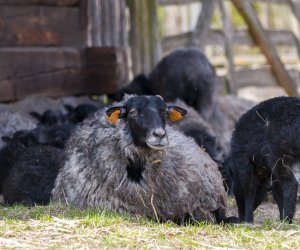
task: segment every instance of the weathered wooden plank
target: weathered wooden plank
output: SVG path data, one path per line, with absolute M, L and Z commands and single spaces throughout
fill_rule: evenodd
M 272 3 L 281 4 L 287 4 L 287 0 L 257 0 L 260 2 Z
M 0 11 L 0 46 L 4 47 L 5 46 L 81 46 L 85 44 L 86 30 L 81 27 L 80 23 L 79 8 L 58 7 L 60 8 L 53 7 L 35 6 L 1 6 Z
M 59 6 L 75 6 L 79 5 L 80 1 L 81 0 L 0 0 L 0 5 L 40 5 Z M 87 0 L 82 0 L 85 1 Z
M 202 0 L 158 0 L 158 3 L 163 6 L 174 5 L 182 5 L 189 4 L 201 1 Z
M 232 1 L 243 17 L 249 28 L 250 33 L 266 57 L 278 82 L 285 90 L 289 95 L 295 96 L 299 96 L 297 89 L 292 80 L 287 73 L 279 57 L 273 44 L 265 33 L 265 31 L 262 26 L 250 1 L 246 1 L 238 0 L 232 0 Z
M 183 5 L 188 4 L 195 3 L 203 1 L 204 0 L 158 0 L 158 3 L 163 6 L 176 5 Z M 287 0 L 256 0 L 260 2 L 275 3 L 286 4 Z
M 235 67 L 234 62 L 233 47 L 233 32 L 231 22 L 225 5 L 223 0 L 218 0 L 218 2 L 221 14 L 223 26 L 224 34 L 224 45 L 227 64 L 226 66 L 227 68 L 229 84 L 229 92 L 235 94 L 237 93 L 236 81 L 235 76 Z
M 25 47 L 23 48 L 0 48 L 0 101 L 10 101 L 23 98 L 29 95 L 38 95 L 59 96 L 73 94 L 90 94 L 95 93 L 100 94 L 113 92 L 127 83 L 127 61 L 125 51 L 114 48 L 97 48 L 79 49 L 63 47 L 64 48 L 43 48 Z
M 254 87 L 265 87 L 278 86 L 277 82 L 269 67 L 262 67 L 264 68 L 259 68 L 253 69 L 245 68 L 237 70 L 236 69 L 235 75 L 238 89 L 251 86 Z M 300 87 L 299 76 L 299 71 L 294 69 L 288 70 L 289 75 L 297 85 L 299 87 Z
M 142 1 L 138 0 L 128 0 L 127 3 L 131 14 L 130 17 L 130 37 L 131 55 L 133 67 L 132 66 L 134 75 L 142 73 L 149 73 L 161 57 L 161 49 L 160 38 L 158 29 L 157 10 L 157 0 L 146 0 Z
M 127 47 L 127 42 L 126 9 L 125 0 L 86 0 L 88 8 L 88 46 L 104 46 Z
M 128 83 L 128 71 L 127 56 L 124 50 L 119 48 L 111 47 L 103 47 L 99 48 L 87 48 L 85 53 L 86 60 L 86 64 L 87 84 L 93 88 L 97 89 L 101 93 L 114 93 L 118 89 L 124 86 Z
M 273 43 L 277 45 L 294 46 L 298 46 L 296 38 L 292 31 L 284 30 L 276 30 L 271 31 L 266 31 L 270 39 Z M 189 45 L 190 38 L 192 34 L 191 32 L 187 32 L 178 35 L 165 37 L 162 40 L 162 45 L 163 51 L 169 51 L 179 47 L 185 47 Z M 233 32 L 233 43 L 237 45 L 247 45 L 251 46 L 255 45 L 255 43 L 247 31 L 240 31 L 242 30 Z M 222 30 L 209 30 L 205 39 L 205 44 L 218 45 L 224 45 L 224 36 Z
M 195 29 L 192 32 L 191 37 L 190 46 L 199 46 L 203 48 L 204 48 L 205 43 L 204 45 L 205 38 L 210 28 L 211 19 L 214 11 L 214 7 L 216 2 L 216 0 L 203 0 L 202 3 L 202 7 L 201 12 L 198 18 Z

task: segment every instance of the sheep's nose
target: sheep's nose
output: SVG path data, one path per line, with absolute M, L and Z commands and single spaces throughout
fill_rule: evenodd
M 166 133 L 164 129 L 160 128 L 156 129 L 155 129 L 152 134 L 153 134 L 154 137 L 160 138 L 164 138 L 166 135 Z

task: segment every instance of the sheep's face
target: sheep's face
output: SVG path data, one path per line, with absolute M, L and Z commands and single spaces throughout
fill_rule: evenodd
M 112 123 L 116 124 L 118 118 L 125 118 L 132 138 L 135 145 L 141 147 L 147 147 L 156 150 L 160 150 L 164 148 L 168 145 L 168 137 L 165 129 L 166 119 L 169 118 L 172 122 L 181 119 L 186 114 L 185 110 L 175 106 L 167 106 L 163 99 L 159 96 L 136 96 L 129 99 L 124 106 L 114 107 L 107 110 L 108 120 Z

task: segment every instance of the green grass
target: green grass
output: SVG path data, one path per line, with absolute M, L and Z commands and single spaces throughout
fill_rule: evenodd
M 139 217 L 119 214 L 98 210 L 81 210 L 57 204 L 53 204 L 44 207 L 40 206 L 28 208 L 22 206 L 6 207 L 0 207 L 0 249 L 85 249 L 120 248 L 153 249 L 151 248 L 170 249 L 191 248 L 212 249 L 300 249 L 300 221 L 296 220 L 294 224 L 281 223 L 273 215 L 274 208 L 266 207 L 271 210 L 265 213 L 273 218 L 263 220 L 261 224 L 247 225 L 234 225 L 226 226 L 203 223 L 185 226 L 179 226 L 170 222 L 161 224 Z M 259 214 L 255 214 L 258 219 Z M 262 210 L 257 212 L 262 213 Z

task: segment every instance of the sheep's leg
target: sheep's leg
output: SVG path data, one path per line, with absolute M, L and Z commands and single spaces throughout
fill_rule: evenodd
M 265 197 L 267 193 L 270 189 L 270 185 L 268 184 L 269 180 L 268 180 L 261 182 L 259 186 L 258 184 L 257 187 L 255 198 L 253 209 L 255 211 L 256 209 L 261 203 Z
M 214 210 L 214 214 L 216 218 L 216 222 L 219 224 L 223 223 L 226 224 L 238 223 L 240 222 L 239 218 L 235 217 L 237 216 L 232 216 L 226 217 L 225 213 L 220 208 L 215 211 Z
M 236 201 L 237 206 L 238 208 L 238 212 L 240 221 L 244 221 L 245 217 L 245 207 L 244 196 L 241 192 L 241 190 L 238 190 L 234 189 L 234 193 Z M 236 187 L 236 186 L 237 185 L 233 186 Z
M 287 166 L 280 166 L 282 167 L 278 167 L 278 171 L 274 175 L 273 185 L 272 190 L 275 201 L 276 200 L 280 213 L 280 220 L 286 220 L 290 223 L 291 223 L 295 212 L 296 202 L 297 197 L 298 183 L 293 174 L 291 169 L 286 167 Z
M 254 202 L 254 194 L 252 190 L 250 190 L 250 194 L 249 192 L 245 197 L 245 222 L 252 223 L 253 223 L 253 214 L 254 210 L 253 206 Z
M 248 163 L 247 165 L 243 164 L 243 165 L 239 164 L 239 166 L 243 166 L 238 169 L 238 176 L 235 177 L 237 177 L 234 181 L 234 191 L 237 204 L 239 213 L 239 217 L 241 221 L 243 221 L 251 223 L 253 222 L 253 207 L 255 196 L 255 186 L 253 169 L 252 165 Z

